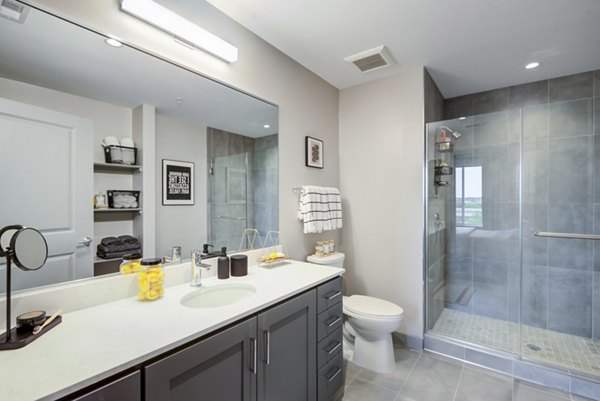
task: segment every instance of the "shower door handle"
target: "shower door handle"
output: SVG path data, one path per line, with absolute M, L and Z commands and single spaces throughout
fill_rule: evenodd
M 539 231 L 534 233 L 534 236 L 540 237 L 555 238 L 571 239 L 594 240 L 600 240 L 600 235 L 584 234 L 570 233 L 548 232 L 543 232 Z

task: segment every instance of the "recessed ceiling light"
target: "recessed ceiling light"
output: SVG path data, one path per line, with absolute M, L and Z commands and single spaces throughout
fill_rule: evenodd
M 269 124 L 264 124 L 263 127 L 267 129 L 271 127 L 270 126 Z
M 533 69 L 537 68 L 540 64 L 539 62 L 532 62 L 526 65 L 525 66 L 526 69 Z
M 113 38 L 108 38 L 105 40 L 106 44 L 107 44 L 110 46 L 118 48 L 118 47 L 122 47 L 122 43 L 119 41 Z
M 463 116 L 464 117 L 460 117 L 457 119 L 461 120 L 465 120 L 467 118 Z

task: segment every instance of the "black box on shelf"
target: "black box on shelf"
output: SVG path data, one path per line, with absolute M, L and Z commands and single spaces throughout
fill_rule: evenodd
M 135 209 L 140 207 L 139 201 L 140 191 L 132 190 L 108 190 L 107 192 L 108 202 L 109 208 L 120 209 Z
M 117 145 L 110 145 L 108 146 L 103 146 L 104 150 L 105 159 L 106 163 L 116 164 L 131 165 L 136 165 L 137 159 L 137 148 L 133 147 L 129 147 Z

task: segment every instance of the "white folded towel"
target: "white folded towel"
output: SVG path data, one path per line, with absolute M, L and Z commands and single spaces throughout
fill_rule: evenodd
M 299 202 L 298 215 L 298 219 L 304 222 L 304 233 L 319 233 L 323 231 L 334 230 L 342 228 L 342 211 L 341 198 L 339 189 L 331 187 L 307 186 L 302 186 Z

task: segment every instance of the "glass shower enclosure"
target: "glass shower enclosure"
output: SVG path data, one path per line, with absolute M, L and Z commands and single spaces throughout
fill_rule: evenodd
M 506 353 L 522 359 L 600 379 L 600 240 L 600 203 L 600 142 L 592 132 L 581 132 L 552 126 L 553 117 L 546 106 L 515 109 L 430 123 L 426 127 L 426 325 L 427 332 L 452 340 Z

